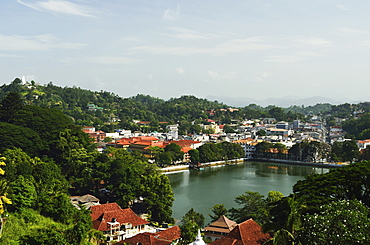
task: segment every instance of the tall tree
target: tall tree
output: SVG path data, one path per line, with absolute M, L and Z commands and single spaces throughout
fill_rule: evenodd
M 238 223 L 240 223 L 251 218 L 258 223 L 263 224 L 268 220 L 268 213 L 267 204 L 264 198 L 264 196 L 257 192 L 247 191 L 245 193 L 235 198 L 235 202 L 242 206 L 239 208 L 232 208 L 228 211 L 231 213 L 231 218 Z
M 0 103 L 0 121 L 5 122 L 11 122 L 16 116 L 18 111 L 22 109 L 23 105 L 23 101 L 22 98 L 20 94 L 15 92 L 11 92 L 7 94 L 7 95 Z
M 209 215 L 211 218 L 211 222 L 215 221 L 223 215 L 227 215 L 228 214 L 228 210 L 225 206 L 224 204 L 218 204 L 214 205 L 211 209 L 211 210 L 213 213 L 214 214 L 209 214 Z

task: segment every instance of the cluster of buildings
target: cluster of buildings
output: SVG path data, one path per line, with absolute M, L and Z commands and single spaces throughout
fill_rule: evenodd
M 93 127 L 84 127 L 84 132 L 88 133 L 94 139 L 98 146 L 98 150 L 102 151 L 107 147 L 126 148 L 130 150 L 138 150 L 151 160 L 153 157 L 153 153 L 150 148 L 156 146 L 163 148 L 170 143 L 174 143 L 179 145 L 184 153 L 184 158 L 181 162 L 190 162 L 189 158 L 188 151 L 209 142 L 218 143 L 226 141 L 240 144 L 243 148 L 245 152 L 245 159 L 252 158 L 256 145 L 263 141 L 274 143 L 280 143 L 284 145 L 289 149 L 295 144 L 303 141 L 303 140 L 323 142 L 331 145 L 335 142 L 342 142 L 348 140 L 345 137 L 346 132 L 339 126 L 334 126 L 326 127 L 324 120 L 317 116 L 313 116 L 309 123 L 303 123 L 297 119 L 292 122 L 278 121 L 273 118 L 268 118 L 242 121 L 232 120 L 232 124 L 227 124 L 228 128 L 232 128 L 234 132 L 225 132 L 225 125 L 218 123 L 211 119 L 205 119 L 203 124 L 199 124 L 203 130 L 207 130 L 213 132 L 209 134 L 195 133 L 184 135 L 179 135 L 178 124 L 166 126 L 164 132 L 156 132 L 144 133 L 140 131 L 122 130 L 117 130 L 112 133 L 107 133 L 97 130 Z M 362 140 L 357 142 L 359 149 L 363 150 L 370 144 L 370 140 Z M 147 125 L 151 122 L 137 121 L 138 125 Z
M 259 120 L 232 121 L 228 126 L 234 129 L 232 133 L 224 131 L 225 125 L 219 124 L 215 121 L 211 119 L 206 119 L 204 124 L 200 124 L 203 130 L 212 130 L 211 134 L 194 133 L 185 135 L 178 135 L 178 124 L 167 125 L 165 132 L 156 132 L 144 133 L 140 131 L 118 130 L 112 133 L 108 133 L 97 130 L 93 127 L 84 127 L 83 131 L 89 134 L 96 142 L 100 151 L 107 147 L 126 148 L 130 150 L 137 150 L 141 152 L 150 159 L 153 155 L 150 149 L 155 146 L 162 148 L 171 143 L 175 143 L 181 146 L 181 150 L 185 153 L 184 163 L 188 161 L 186 153 L 191 149 L 195 149 L 205 143 L 211 142 L 218 143 L 226 141 L 242 145 L 245 151 L 245 157 L 250 159 L 254 150 L 254 146 L 260 142 L 265 141 L 284 144 L 289 148 L 296 143 L 305 140 L 315 140 L 321 142 L 333 141 L 344 139 L 344 131 L 339 127 L 331 127 L 329 131 L 324 126 L 320 119 L 315 117 L 312 123 L 301 123 L 298 119 L 290 123 L 282 121 L 278 122 L 273 118 L 267 118 Z M 151 122 L 137 121 L 138 125 L 145 125 Z
M 82 206 L 90 210 L 91 214 L 93 228 L 100 231 L 104 234 L 104 238 L 101 244 L 158 245 L 162 245 L 179 244 L 181 237 L 181 231 L 178 225 L 169 227 L 163 224 L 162 228 L 157 228 L 152 225 L 145 219 L 136 214 L 131 208 L 122 208 L 116 203 L 112 203 L 100 204 L 96 197 L 88 195 L 76 196 L 70 197 L 72 204 L 79 208 Z M 222 215 L 219 219 L 211 223 L 203 229 L 204 237 L 199 230 L 196 239 L 188 245 L 230 245 L 234 244 L 247 245 L 255 245 L 262 244 L 272 238 L 270 234 L 262 232 L 261 226 L 251 219 L 239 224 Z M 207 244 L 204 240 L 209 242 Z

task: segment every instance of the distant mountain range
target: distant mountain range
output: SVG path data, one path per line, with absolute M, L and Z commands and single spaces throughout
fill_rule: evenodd
M 333 105 L 337 105 L 347 103 L 358 103 L 364 101 L 354 101 L 346 98 L 336 99 L 331 99 L 326 97 L 316 96 L 306 98 L 302 98 L 295 96 L 288 96 L 277 98 L 270 98 L 262 100 L 258 100 L 251 98 L 240 98 L 217 96 L 213 96 L 211 95 L 206 97 L 207 99 L 212 101 L 216 100 L 225 104 L 232 106 L 239 107 L 243 107 L 252 104 L 256 104 L 265 107 L 270 105 L 274 105 L 280 107 L 286 108 L 295 105 L 299 105 L 309 106 L 319 104 L 328 103 Z

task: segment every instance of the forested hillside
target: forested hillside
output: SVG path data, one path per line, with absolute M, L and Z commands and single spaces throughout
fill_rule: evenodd
M 51 82 L 45 85 L 39 85 L 33 81 L 23 83 L 17 77 L 12 83 L 0 85 L 0 99 L 4 98 L 8 92 L 20 93 L 25 104 L 57 109 L 70 116 L 74 124 L 82 126 L 93 126 L 98 130 L 102 130 L 106 132 L 111 132 L 115 129 L 141 130 L 147 132 L 165 130 L 165 124 L 179 124 L 179 134 L 184 134 L 188 132 L 201 133 L 201 128 L 197 124 L 207 124 L 204 119 L 212 119 L 218 123 L 227 125 L 245 119 L 275 118 L 279 121 L 291 121 L 296 119 L 309 122 L 312 115 L 316 115 L 325 121 L 328 126 L 341 125 L 344 120 L 343 127 L 349 133 L 347 137 L 362 139 L 368 137 L 367 131 L 361 132 L 369 128 L 364 119 L 356 121 L 362 116 L 370 112 L 370 103 L 366 102 L 355 104 L 343 104 L 339 105 L 319 104 L 312 106 L 301 106 L 293 105 L 287 108 L 281 108 L 273 105 L 262 107 L 255 104 L 229 110 L 231 106 L 215 101 L 211 101 L 190 95 L 184 95 L 178 98 L 172 98 L 167 101 L 147 95 L 140 94 L 127 98 L 123 98 L 111 92 L 103 91 L 92 91 L 75 87 L 64 87 L 56 86 Z M 138 126 L 137 121 L 145 121 L 150 123 L 143 126 Z
M 17 78 L 11 83 L 0 86 L 0 99 L 4 98 L 8 92 L 15 92 L 20 93 L 27 104 L 58 109 L 71 117 L 75 124 L 87 126 L 94 126 L 105 131 L 110 131 L 116 128 L 121 128 L 135 130 L 139 129 L 137 125 L 133 123 L 133 120 L 144 121 L 149 121 L 153 130 L 159 127 L 159 122 L 178 123 L 184 132 L 190 127 L 189 122 L 194 121 L 201 122 L 205 119 L 211 118 L 225 124 L 231 123 L 232 120 L 243 119 L 250 119 L 266 117 L 274 117 L 280 120 L 305 119 L 303 114 L 277 107 L 271 106 L 264 108 L 258 105 L 252 104 L 237 110 L 226 110 L 231 107 L 216 101 L 211 101 L 190 95 L 185 95 L 178 98 L 172 98 L 167 101 L 147 95 L 143 95 L 139 94 L 129 98 L 123 98 L 113 93 L 104 91 L 92 91 L 74 87 L 60 87 L 55 85 L 51 82 L 45 85 L 39 85 L 33 81 L 23 84 L 21 80 Z M 89 105 L 96 106 L 89 109 Z
M 167 176 L 160 174 L 155 165 L 151 165 L 142 155 L 128 152 L 122 149 L 112 149 L 103 154 L 97 152 L 88 135 L 82 132 L 82 128 L 74 124 L 70 117 L 66 116 L 58 109 L 38 106 L 33 103 L 25 103 L 20 93 L 10 92 L 0 101 L 0 158 L 0 164 L 2 168 L 0 179 L 0 244 L 87 244 L 95 242 L 101 238 L 102 234 L 92 229 L 91 218 L 88 211 L 83 209 L 79 210 L 70 203 L 69 196 L 91 194 L 96 196 L 103 202 L 116 202 L 122 207 L 128 207 L 130 202 L 136 198 L 142 197 L 145 201 L 150 220 L 155 223 L 172 222 L 171 211 L 173 196 L 171 187 Z M 109 189 L 109 195 L 98 190 L 102 188 Z M 7 215 L 5 220 L 1 215 Z

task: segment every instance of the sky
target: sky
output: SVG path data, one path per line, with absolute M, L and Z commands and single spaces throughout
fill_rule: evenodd
M 0 0 L 0 84 L 7 84 L 18 77 L 41 84 L 52 83 L 59 86 L 75 86 L 95 91 L 105 90 L 126 97 L 144 94 L 166 99 L 189 95 L 205 98 L 212 96 L 216 97 L 264 99 L 274 97 L 296 96 L 303 98 L 318 96 L 337 99 L 368 100 L 368 91 L 370 87 L 370 1 L 366 0 L 223 0 L 155 0 Z

